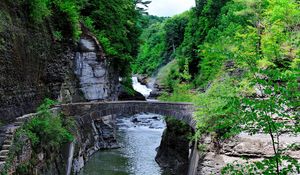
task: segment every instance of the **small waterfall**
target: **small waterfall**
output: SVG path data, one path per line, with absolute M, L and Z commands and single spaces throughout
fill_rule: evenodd
M 67 163 L 67 168 L 66 175 L 70 175 L 71 173 L 73 159 L 74 151 L 74 142 L 71 142 L 69 146 L 69 151 Z
M 139 92 L 144 96 L 147 98 L 150 94 L 152 91 L 153 90 L 146 87 L 148 86 L 142 85 L 139 81 L 138 83 L 138 78 L 136 77 L 132 77 L 132 84 L 135 91 Z

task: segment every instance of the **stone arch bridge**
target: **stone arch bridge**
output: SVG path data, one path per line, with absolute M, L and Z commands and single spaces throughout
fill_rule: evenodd
M 195 131 L 196 129 L 196 121 L 193 117 L 195 106 L 190 103 L 183 103 L 151 101 L 112 101 L 108 102 L 96 102 L 76 103 L 64 104 L 59 106 L 62 113 L 67 116 L 73 116 L 80 120 L 83 123 L 89 123 L 96 120 L 100 119 L 105 116 L 112 115 L 118 115 L 125 114 L 132 115 L 145 112 L 157 114 L 165 116 L 170 116 L 175 118 L 186 123 Z M 188 175 L 195 175 L 197 171 L 198 162 L 200 158 L 197 149 L 197 145 L 196 141 L 193 145 L 192 151 L 190 155 L 189 160 Z
M 125 114 L 132 115 L 144 112 L 152 113 L 161 115 L 166 116 L 170 116 L 175 118 L 186 123 L 195 130 L 196 126 L 196 120 L 193 119 L 194 106 L 190 103 L 161 102 L 155 101 L 112 101 L 110 102 L 94 102 L 76 103 L 64 104 L 59 106 L 63 114 L 67 116 L 73 116 L 77 118 L 79 117 L 83 122 L 87 122 L 99 119 L 104 116 L 111 115 L 116 115 Z
M 96 120 L 100 119 L 105 116 L 112 115 L 118 115 L 125 114 L 132 115 L 145 112 L 157 114 L 165 116 L 170 116 L 175 118 L 186 123 L 195 131 L 196 125 L 196 120 L 193 119 L 193 114 L 195 107 L 190 103 L 158 102 L 160 101 L 111 101 L 109 102 L 89 102 L 75 103 L 65 104 L 59 105 L 50 110 L 54 113 L 61 111 L 65 116 L 71 116 L 82 121 L 84 123 L 90 123 Z M 2 168 L 3 169 L 7 159 L 11 145 L 13 144 L 13 140 L 16 129 L 23 125 L 24 123 L 37 115 L 37 113 L 32 113 L 17 118 L 10 128 L 5 132 L 5 139 L 2 146 L 0 144 L 0 172 Z M 196 168 L 195 168 L 198 163 L 199 158 L 198 154 L 193 154 L 197 152 L 197 144 L 194 144 L 193 152 L 190 158 L 190 163 L 189 168 L 188 175 L 194 175 L 196 172 Z

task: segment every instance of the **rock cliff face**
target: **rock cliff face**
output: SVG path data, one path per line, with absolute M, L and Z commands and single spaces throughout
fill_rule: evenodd
M 75 102 L 89 100 L 113 100 L 117 99 L 118 81 L 118 72 L 114 70 L 105 57 L 100 45 L 91 35 L 83 35 L 77 47 L 66 35 L 61 41 L 57 41 L 54 36 L 53 31 L 59 20 L 50 18 L 39 24 L 34 24 L 31 20 L 26 7 L 21 6 L 18 1 L 0 1 L 0 105 L 0 121 L 9 122 L 18 117 L 34 111 L 44 98 L 58 99 L 63 102 Z
M 181 122 L 174 119 L 168 119 L 170 120 L 166 120 L 167 128 L 164 132 L 162 138 L 160 146 L 158 148 L 157 154 L 155 158 L 159 165 L 164 168 L 172 174 L 181 175 L 186 174 L 188 173 L 189 155 L 189 141 L 188 137 L 191 132 L 191 130 L 189 126 Z
M 20 5 L 19 1 L 0 1 L 0 114 L 0 124 L 12 122 L 16 118 L 34 111 L 46 97 L 59 100 L 63 103 L 100 100 L 117 100 L 119 88 L 119 74 L 106 57 L 100 45 L 93 35 L 85 30 L 77 44 L 71 40 L 71 36 L 67 34 L 63 33 L 64 38 L 59 42 L 54 36 L 54 30 L 61 21 L 62 25 L 67 25 L 60 19 L 53 19 L 56 17 L 51 17 L 41 23 L 37 24 L 33 23 L 28 12 L 27 7 Z M 113 116 L 107 116 L 95 121 L 90 121 L 86 124 L 81 118 L 76 121 L 76 134 L 74 144 L 73 172 L 78 172 L 93 153 L 100 149 L 114 148 L 118 146 L 115 139 L 115 129 L 113 121 Z M 53 153 L 51 161 L 46 160 L 42 153 L 38 156 L 39 160 L 36 167 L 31 168 L 38 174 L 65 174 L 69 149 L 68 143 L 59 153 Z M 14 166 L 16 167 L 30 160 L 32 155 L 31 145 L 28 139 L 24 138 L 24 143 L 28 143 L 23 148 L 22 154 L 15 158 Z M 10 124 L 5 127 L 0 127 L 0 131 L 4 133 L 10 128 Z M 2 149 L 3 142 L 5 136 L 0 135 L 0 148 Z
M 94 121 L 87 119 L 90 117 L 81 118 L 77 120 L 77 125 L 78 129 L 76 138 L 75 143 L 75 149 L 73 157 L 74 157 L 72 165 L 72 172 L 77 173 L 82 169 L 85 164 L 95 152 L 101 149 L 105 149 L 118 148 L 119 146 L 116 140 L 116 129 L 114 116 L 106 116 L 98 120 Z
M 78 89 L 78 84 L 73 73 L 74 44 L 66 42 L 58 42 L 53 39 L 51 28 L 54 19 L 50 19 L 43 23 L 34 25 L 30 20 L 29 15 L 24 8 L 19 5 L 17 1 L 1 1 L 0 4 L 0 105 L 0 119 L 6 121 L 11 121 L 15 118 L 24 114 L 34 111 L 45 97 L 56 99 L 62 94 L 68 96 L 67 101 L 78 101 L 83 100 Z
M 85 98 L 90 101 L 95 100 L 102 100 L 107 99 L 116 100 L 117 96 L 116 92 L 118 91 L 118 87 L 116 83 L 118 80 L 118 76 L 117 72 L 112 72 L 113 68 L 109 66 L 108 62 L 104 56 L 103 51 L 101 47 L 95 39 L 91 36 L 85 36 L 80 39 L 79 48 L 75 56 L 76 65 L 75 68 L 75 72 L 80 82 L 80 89 L 83 93 Z

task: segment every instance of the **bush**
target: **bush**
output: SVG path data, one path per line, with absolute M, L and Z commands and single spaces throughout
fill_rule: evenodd
M 238 128 L 234 128 L 235 124 L 238 123 L 240 114 L 240 104 L 236 89 L 233 85 L 233 82 L 229 79 L 222 81 L 218 81 L 214 82 L 211 86 L 206 92 L 201 94 L 196 98 L 195 103 L 199 107 L 196 112 L 197 128 L 197 136 L 200 137 L 205 134 L 211 133 L 215 133 L 218 138 L 224 137 L 228 137 L 235 134 L 239 131 Z
M 56 14 L 52 14 L 52 10 L 54 9 L 58 10 L 64 14 L 66 15 L 68 21 L 71 26 L 72 34 L 74 39 L 78 39 L 78 38 L 81 33 L 79 23 L 80 13 L 79 15 L 79 10 L 76 4 L 76 1 L 72 0 L 31 0 L 29 4 L 30 14 L 30 16 L 35 23 L 41 23 L 48 17 Z
M 49 99 L 45 99 L 43 103 L 39 106 L 37 112 L 39 113 L 34 118 L 30 120 L 17 130 L 15 134 L 13 144 L 11 148 L 5 165 L 3 170 L 0 174 L 2 175 L 6 175 L 11 166 L 12 166 L 16 156 L 22 154 L 23 147 L 24 147 L 28 138 L 30 142 L 34 153 L 31 154 L 31 159 L 27 162 L 23 164 L 19 164 L 16 168 L 17 174 L 31 174 L 32 170 L 30 169 L 35 166 L 38 161 L 37 154 L 41 152 L 45 151 L 46 160 L 50 162 L 53 158 L 53 153 L 59 152 L 62 145 L 73 140 L 74 138 L 71 132 L 70 132 L 73 127 L 74 129 L 74 121 L 70 118 L 64 118 L 61 114 L 53 115 L 50 110 L 50 108 L 57 103 Z
M 55 39 L 55 40 L 60 41 L 63 39 L 62 33 L 59 31 L 55 31 L 54 30 L 53 35 Z
M 194 101 L 195 94 L 193 94 L 190 90 L 190 85 L 186 84 L 177 84 L 177 85 L 174 90 L 172 94 L 164 93 L 161 97 L 160 95 L 159 100 L 164 101 L 181 102 L 190 102 Z
M 31 0 L 29 6 L 30 4 L 30 16 L 33 20 L 34 22 L 39 23 L 43 22 L 45 18 L 51 15 L 50 5 L 50 1 L 48 0 Z
M 73 37 L 74 39 L 78 39 L 81 33 L 79 22 L 80 16 L 79 10 L 74 0 L 56 0 L 52 2 L 54 3 L 54 5 L 58 7 L 60 11 L 66 14 L 69 23 L 70 23 L 72 31 Z
M 69 121 L 68 124 L 61 114 L 54 115 L 50 112 L 50 108 L 55 102 L 47 98 L 42 105 L 38 109 L 38 115 L 32 119 L 27 123 L 26 123 L 22 129 L 25 134 L 30 140 L 35 151 L 43 149 L 50 151 L 58 151 L 58 150 L 62 144 L 72 141 L 74 139 L 72 134 L 68 131 L 68 127 L 70 130 Z
M 157 75 L 157 81 L 161 83 L 162 85 L 171 90 L 178 84 L 179 84 L 178 78 L 180 75 L 178 68 L 179 70 L 179 68 L 176 60 L 173 60 L 165 66 L 160 69 Z

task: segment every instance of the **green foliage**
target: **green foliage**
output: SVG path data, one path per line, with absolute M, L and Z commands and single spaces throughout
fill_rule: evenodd
M 269 174 L 300 174 L 300 166 L 297 160 L 285 155 L 289 149 L 280 147 L 280 135 L 288 131 L 296 135 L 300 134 L 300 128 L 297 122 L 294 124 L 289 123 L 289 121 L 298 121 L 299 114 L 296 109 L 299 107 L 300 94 L 298 88 L 297 77 L 299 77 L 298 73 L 290 71 L 286 72 L 283 72 L 278 69 L 264 69 L 259 71 L 259 75 L 255 77 L 252 81 L 253 84 L 259 85 L 259 90 L 262 91 L 265 97 L 263 99 L 251 98 L 244 98 L 243 103 L 244 113 L 240 125 L 244 126 L 243 130 L 251 134 L 261 133 L 262 132 L 268 134 L 272 141 L 274 156 L 265 160 L 252 163 L 248 163 L 241 165 L 237 163 L 228 165 L 223 171 L 224 174 L 254 173 Z M 260 77 L 267 77 L 267 80 L 264 79 Z M 277 83 L 279 79 L 281 82 Z M 292 148 L 295 145 L 291 145 Z M 292 110 L 288 112 L 291 108 Z
M 55 31 L 54 30 L 53 35 L 56 41 L 62 41 L 63 37 L 61 32 L 59 31 Z
M 190 86 L 186 84 L 178 84 L 176 88 L 174 90 L 172 94 L 165 93 L 160 96 L 159 99 L 159 100 L 163 101 L 180 102 L 192 102 L 195 96 L 194 94 L 190 92 Z
M 80 15 L 78 9 L 78 7 L 75 0 L 30 0 L 29 3 L 30 16 L 34 22 L 39 24 L 41 23 L 48 17 L 57 15 L 56 13 L 55 15 L 56 11 L 57 10 L 63 14 L 64 14 L 67 20 L 71 27 L 71 32 L 73 36 L 74 39 L 78 39 L 81 32 L 80 31 L 79 21 Z M 54 11 L 55 13 L 52 12 Z
M 222 7 L 229 1 L 227 0 L 200 0 L 196 3 L 197 5 L 191 12 L 189 16 L 189 22 L 187 26 L 184 34 L 184 38 L 183 42 L 178 49 L 176 58 L 177 58 L 181 73 L 188 70 L 189 74 L 194 78 L 199 72 L 198 66 L 202 58 L 197 54 L 197 47 L 204 42 L 207 35 L 210 30 L 211 29 L 216 26 L 218 18 L 221 12 Z M 188 69 L 185 68 L 186 65 L 188 65 Z
M 248 132 L 252 133 L 256 133 L 260 131 L 271 134 L 272 133 L 282 133 L 288 131 L 298 134 L 299 130 L 299 126 L 295 126 L 287 124 L 287 121 L 296 121 L 298 114 L 293 112 L 287 112 L 287 108 L 292 109 L 297 109 L 299 106 L 299 102 L 300 94 L 297 88 L 298 88 L 297 77 L 299 77 L 299 73 L 294 72 L 290 71 L 286 72 L 282 72 L 278 69 L 271 69 L 267 70 L 259 70 L 260 75 L 255 77 L 252 81 L 253 84 L 259 85 L 257 88 L 264 94 L 265 98 L 263 99 L 244 98 L 244 104 L 246 109 L 249 109 L 244 112 L 246 117 L 243 121 L 248 123 L 246 128 Z M 286 120 L 285 121 L 277 120 L 275 119 L 278 117 Z M 267 80 L 262 79 L 261 76 L 266 76 Z M 277 81 L 280 80 L 280 83 Z
M 242 30 L 238 34 L 235 32 L 237 43 L 232 43 L 236 46 L 241 43 L 237 50 L 242 49 L 243 52 L 236 51 L 240 54 L 234 58 L 242 65 L 247 65 L 252 74 L 250 81 L 252 86 L 256 86 L 263 95 L 259 98 L 251 98 L 247 97 L 242 99 L 243 101 L 242 105 L 243 109 L 242 121 L 239 125 L 244 126 L 243 130 L 253 134 L 262 132 L 268 134 L 272 141 L 274 157 L 253 163 L 228 165 L 224 170 L 224 174 L 258 173 L 263 174 L 278 174 L 299 173 L 299 165 L 297 161 L 285 155 L 285 150 L 279 147 L 280 143 L 280 135 L 284 132 L 289 131 L 290 133 L 299 134 L 299 125 L 290 125 L 287 121 L 297 121 L 299 114 L 296 112 L 299 105 L 299 96 L 297 78 L 299 75 L 299 69 L 293 67 L 293 60 L 297 59 L 296 53 L 298 52 L 300 46 L 294 43 L 299 43 L 298 31 L 291 30 L 292 26 L 300 23 L 299 18 L 299 12 L 300 6 L 294 0 L 263 0 L 257 2 L 239 1 L 240 5 L 243 9 L 237 9 L 231 8 L 236 11 L 236 15 L 244 17 L 252 16 L 246 25 L 247 30 Z M 249 41 L 256 44 L 251 47 L 240 47 Z M 277 120 L 281 118 L 285 120 Z M 248 39 L 249 37 L 254 39 Z
M 139 20 L 137 25 L 142 29 L 146 30 L 148 28 L 152 25 L 156 23 L 162 23 L 165 19 L 166 21 L 167 17 L 161 17 L 150 15 L 142 15 L 140 19 Z
M 278 159 L 285 163 L 285 165 L 281 170 L 279 174 L 282 175 L 295 174 L 299 174 L 300 170 L 300 164 L 294 159 L 288 156 L 285 156 L 280 155 L 265 159 L 262 161 L 253 162 L 253 163 L 247 161 L 245 164 L 239 164 L 236 162 L 227 166 L 222 170 L 222 174 L 230 175 L 234 175 L 255 174 L 264 174 L 262 175 L 276 174 L 277 165 L 276 160 Z
M 53 34 L 55 40 L 60 41 L 68 37 L 72 36 L 74 40 L 78 40 L 81 34 L 80 21 L 96 36 L 100 43 L 102 45 L 107 56 L 112 60 L 111 63 L 119 70 L 122 77 L 130 76 L 131 72 L 130 63 L 137 54 L 138 46 L 138 40 L 142 26 L 147 24 L 142 24 L 143 17 L 139 10 L 136 9 L 136 4 L 141 3 L 146 5 L 150 2 L 146 1 L 139 1 L 125 0 L 121 1 L 115 0 L 110 1 L 102 0 L 30 0 L 29 3 L 30 16 L 35 23 L 40 24 L 47 19 L 49 21 L 53 20 L 54 30 L 57 31 L 61 31 L 61 33 L 55 32 Z M 161 19 L 153 17 L 148 19 L 148 23 Z M 27 3 L 27 1 L 22 1 L 22 3 Z
M 196 106 L 200 106 L 196 112 L 197 128 L 197 137 L 202 138 L 200 137 L 204 135 L 210 133 L 215 133 L 217 138 L 219 139 L 223 138 L 227 138 L 239 132 L 240 128 L 236 124 L 240 119 L 240 115 L 241 111 L 239 110 L 240 104 L 240 100 L 238 97 L 237 89 L 234 85 L 236 82 L 231 79 L 227 77 L 224 81 L 216 80 L 205 93 L 201 93 L 195 100 Z
M 78 7 L 76 3 L 76 0 L 53 0 L 53 5 L 59 9 L 62 13 L 66 15 L 68 21 L 71 26 L 71 31 L 74 39 L 78 39 L 81 33 L 79 24 L 80 14 L 78 10 Z
M 184 35 L 185 28 L 187 24 L 189 12 L 185 12 L 185 13 L 166 19 L 161 22 L 154 23 L 144 30 L 141 36 L 140 35 L 141 44 L 138 55 L 137 59 L 133 62 L 132 68 L 134 73 L 146 74 L 150 75 L 154 73 L 157 69 L 163 65 L 167 64 L 169 62 L 174 59 L 176 49 L 182 43 Z
M 45 99 L 43 103 L 39 107 L 37 111 L 37 116 L 36 116 L 24 124 L 21 129 L 19 129 L 16 135 L 18 138 L 17 140 L 25 136 L 30 140 L 33 150 L 38 153 L 43 150 L 50 154 L 54 152 L 58 152 L 62 145 L 75 139 L 70 131 L 74 123 L 69 119 L 65 119 L 61 114 L 55 115 L 50 111 L 51 107 L 57 103 L 49 99 Z
M 45 99 L 44 103 L 39 107 L 37 112 L 37 116 L 30 120 L 29 122 L 24 125 L 23 130 L 27 136 L 30 140 L 33 147 L 35 151 L 43 149 L 51 151 L 57 151 L 63 143 L 66 143 L 73 140 L 73 137 L 71 133 L 65 128 L 66 126 L 64 122 L 63 118 L 61 115 L 55 116 L 53 116 L 52 112 L 51 114 L 50 107 L 57 103 L 49 99 Z
M 25 175 L 28 174 L 30 164 L 31 163 L 27 162 L 26 163 L 18 165 L 16 168 L 16 173 L 19 174 Z
M 300 6 L 298 1 L 292 0 L 248 0 L 226 1 L 198 0 L 196 8 L 190 10 L 188 23 L 185 28 L 184 39 L 173 55 L 176 59 L 160 70 L 158 76 L 170 90 L 174 90 L 173 94 L 166 94 L 161 97 L 162 100 L 181 101 L 194 101 L 199 108 L 195 116 L 198 121 L 197 131 L 198 137 L 209 133 L 218 138 L 226 138 L 243 131 L 253 134 L 262 132 L 269 135 L 272 141 L 274 156 L 254 163 L 237 164 L 229 165 L 224 169 L 224 174 L 288 174 L 292 172 L 299 175 L 299 163 L 286 155 L 287 149 L 279 148 L 280 139 L 279 135 L 286 131 L 298 135 L 300 130 L 299 125 L 299 96 L 299 72 L 300 34 L 299 30 L 300 18 Z M 193 84 L 197 88 L 205 91 L 194 98 L 190 98 L 188 94 L 193 86 L 182 88 L 181 83 Z M 262 94 L 255 93 L 255 89 Z M 285 121 L 293 121 L 292 124 Z M 284 120 L 277 120 L 279 118 Z
M 121 77 L 129 77 L 131 73 L 130 64 L 133 59 L 137 54 L 138 43 L 138 37 L 140 33 L 140 29 L 139 22 L 141 15 L 135 8 L 135 2 L 130 0 L 125 0 L 121 1 L 115 0 L 110 1 L 102 0 L 94 1 L 96 0 L 88 0 L 84 3 L 81 3 L 80 8 L 80 13 L 82 17 L 84 24 L 88 27 L 91 32 L 95 34 L 100 43 L 103 47 L 107 57 L 111 59 L 111 64 L 113 64 L 120 72 Z
M 137 58 L 132 66 L 133 72 L 138 73 L 145 73 L 149 75 L 151 75 L 162 63 L 164 59 L 163 55 L 165 50 L 165 35 L 166 35 L 164 30 L 163 29 L 163 25 L 160 23 L 155 23 L 145 30 L 141 36 L 145 41 L 144 42 L 139 49 L 139 54 Z
M 41 23 L 45 18 L 51 15 L 51 10 L 49 8 L 50 4 L 50 0 L 31 0 L 30 2 L 29 0 L 30 6 L 30 15 L 34 22 L 35 21 L 37 23 Z
M 176 60 L 173 60 L 165 66 L 160 69 L 157 75 L 157 80 L 164 86 L 169 89 L 172 89 L 175 85 L 179 84 L 178 77 L 179 79 L 180 74 L 178 68 L 179 70 Z
M 167 125 L 168 125 L 167 130 L 170 130 L 177 133 L 184 133 L 188 139 L 190 136 L 190 128 L 185 122 L 178 120 L 173 117 L 165 117 L 164 120 L 166 121 Z
M 74 128 L 74 121 L 70 118 L 64 118 L 61 114 L 55 115 L 51 112 L 50 108 L 57 103 L 54 101 L 46 98 L 42 104 L 38 107 L 37 111 L 37 115 L 28 121 L 25 122 L 16 132 L 13 139 L 13 144 L 10 149 L 7 161 L 3 170 L 2 174 L 4 175 L 10 168 L 16 156 L 22 154 L 22 150 L 26 143 L 28 138 L 33 149 L 33 153 L 30 161 L 23 164 L 18 165 L 16 169 L 17 173 L 22 174 L 30 174 L 32 168 L 38 158 L 36 157 L 38 153 L 44 152 L 47 160 L 50 161 L 53 159 L 53 153 L 56 153 L 60 151 L 62 145 L 68 142 L 73 141 L 74 137 L 70 131 Z
M 132 85 L 132 81 L 131 77 L 124 77 L 121 82 L 122 86 L 123 89 L 124 87 L 125 93 L 126 91 L 129 95 L 133 95 L 137 92 L 133 89 Z

